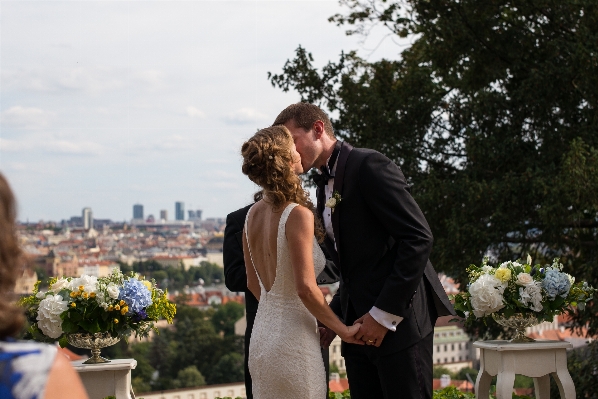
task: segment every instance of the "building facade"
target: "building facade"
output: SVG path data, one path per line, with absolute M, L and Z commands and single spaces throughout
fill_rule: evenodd
M 179 221 L 183 221 L 185 219 L 184 208 L 184 202 L 175 202 L 175 220 Z
M 87 207 L 82 209 L 82 216 L 83 228 L 86 230 L 93 228 L 93 216 L 91 208 Z
M 144 210 L 143 205 L 139 204 L 135 204 L 134 206 L 133 204 L 133 219 L 143 219 L 144 217 Z

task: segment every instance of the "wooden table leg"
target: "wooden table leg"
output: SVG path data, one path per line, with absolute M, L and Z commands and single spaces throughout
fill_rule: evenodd
M 536 399 L 550 399 L 550 377 L 547 373 L 547 375 L 533 379 L 534 383 L 535 395 Z
M 556 373 L 551 373 L 556 382 L 560 393 L 561 399 L 575 399 L 576 395 L 574 383 L 568 371 L 567 366 L 567 359 L 566 350 L 565 349 L 561 350 L 555 351 L 556 359 Z
M 492 376 L 485 370 L 484 356 L 484 352 L 483 348 L 480 352 L 480 366 L 481 368 L 477 376 L 475 385 L 475 389 L 476 399 L 489 399 L 489 395 L 490 385 L 492 380 Z
M 502 355 L 501 360 L 501 365 L 498 372 L 497 378 L 496 391 L 496 395 L 497 399 L 511 399 L 512 397 L 513 390 L 515 378 L 515 354 L 507 352 Z

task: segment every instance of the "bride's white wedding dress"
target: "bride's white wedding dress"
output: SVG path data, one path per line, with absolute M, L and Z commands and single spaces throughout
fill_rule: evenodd
M 284 209 L 278 227 L 276 277 L 270 290 L 266 291 L 258 273 L 258 278 L 261 291 L 259 305 L 250 340 L 249 355 L 249 368 L 252 380 L 253 395 L 257 399 L 323 399 L 327 392 L 325 371 L 321 353 L 316 319 L 306 308 L 297 294 L 285 231 L 286 222 L 291 211 L 297 204 L 291 203 Z M 313 252 L 314 266 L 316 277 L 325 267 L 325 256 L 314 237 Z M 247 223 L 249 212 L 245 222 L 245 232 L 248 233 Z

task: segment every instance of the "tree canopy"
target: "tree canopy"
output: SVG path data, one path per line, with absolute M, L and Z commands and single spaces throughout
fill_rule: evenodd
M 598 5 L 591 0 L 341 0 L 349 12 L 330 17 L 330 21 L 348 29 L 347 34 L 367 34 L 374 25 L 385 26 L 393 36 L 412 38 L 412 44 L 397 55 L 397 59 L 368 62 L 353 52 L 345 52 L 322 68 L 315 68 L 311 53 L 299 46 L 294 59 L 286 61 L 281 74 L 268 73 L 272 84 L 285 91 L 297 90 L 302 100 L 318 104 L 331 111 L 337 136 L 359 147 L 374 148 L 398 163 L 413 186 L 412 192 L 432 228 L 435 241 L 431 259 L 437 269 L 465 282 L 467 265 L 478 264 L 486 254 L 496 262 L 532 256 L 534 263 L 548 264 L 558 256 L 569 273 L 598 287 L 598 106 Z M 597 303 L 575 316 L 577 327 L 589 322 L 590 334 L 598 333 Z

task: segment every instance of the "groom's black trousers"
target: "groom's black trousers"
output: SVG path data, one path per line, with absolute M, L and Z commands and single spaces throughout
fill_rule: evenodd
M 431 399 L 433 382 L 432 378 L 433 360 L 432 352 L 433 348 L 433 332 L 417 343 L 401 351 L 380 356 L 374 347 L 355 345 L 345 345 L 345 362 L 351 395 L 351 399 L 368 399 L 375 398 L 396 399 L 400 398 L 411 399 Z M 393 334 L 389 330 L 388 334 Z

